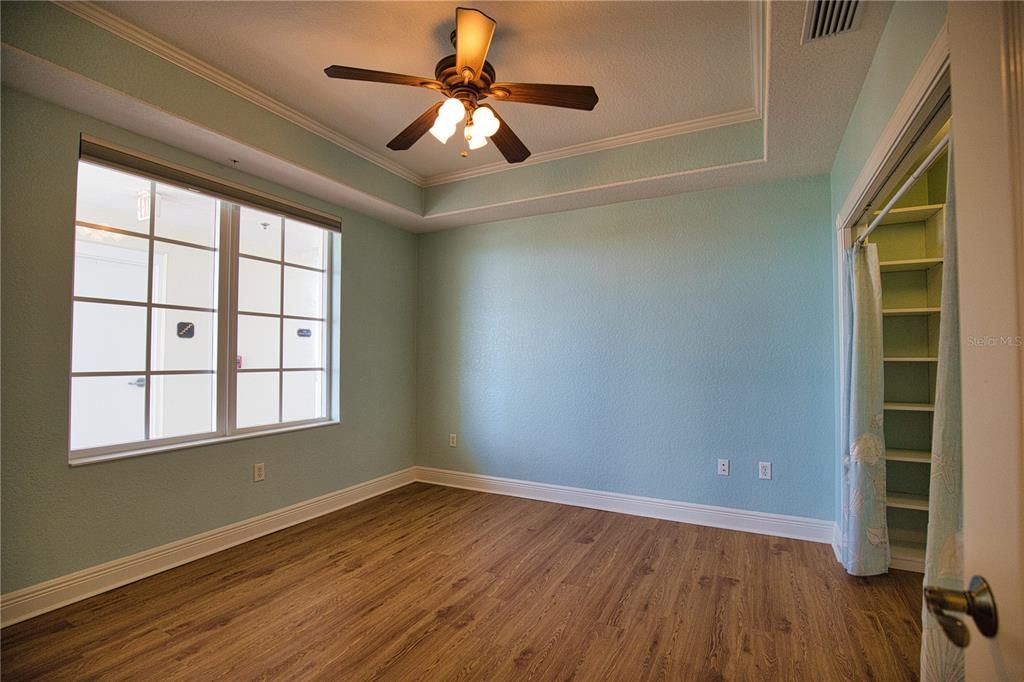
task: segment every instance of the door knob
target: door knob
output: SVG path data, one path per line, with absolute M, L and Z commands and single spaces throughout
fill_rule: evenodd
M 951 641 L 960 648 L 966 647 L 970 640 L 969 630 L 961 620 L 950 615 L 946 612 L 962 613 L 972 617 L 979 631 L 983 635 L 990 638 L 996 635 L 998 628 L 998 620 L 995 602 L 991 589 L 983 577 L 975 576 L 971 579 L 968 591 L 960 591 L 928 586 L 924 587 L 924 597 L 928 608 Z

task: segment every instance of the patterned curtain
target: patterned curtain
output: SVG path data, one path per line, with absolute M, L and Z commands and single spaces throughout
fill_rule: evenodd
M 877 246 L 856 243 L 846 254 L 850 276 L 851 308 L 846 312 L 852 327 L 852 341 L 847 362 L 850 381 L 844 407 L 844 417 L 846 421 L 847 447 L 843 462 L 840 558 L 847 571 L 854 575 L 873 575 L 887 572 L 890 559 L 886 512 L 886 487 L 885 450 L 883 430 L 883 365 L 881 282 Z
M 957 246 L 952 153 L 950 150 L 944 230 L 944 252 L 935 408 L 932 441 L 928 528 L 925 561 L 924 584 L 959 590 L 963 590 L 962 545 L 962 470 L 960 353 L 957 270 Z M 957 682 L 965 679 L 963 651 L 950 642 L 933 616 L 923 607 L 922 624 L 921 679 L 926 682 Z

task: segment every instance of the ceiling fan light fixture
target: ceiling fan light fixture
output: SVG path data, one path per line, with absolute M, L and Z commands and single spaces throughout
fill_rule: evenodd
M 474 125 L 471 123 L 466 125 L 465 130 L 465 140 L 466 138 L 470 150 L 475 150 L 484 147 L 487 143 L 487 137 Z
M 500 126 L 500 122 L 491 109 L 486 106 L 481 106 L 474 111 L 472 118 L 472 125 L 485 137 L 490 137 L 496 133 Z
M 408 150 L 429 131 L 437 139 L 443 144 L 454 135 L 460 123 L 465 123 L 468 148 L 460 148 L 460 156 L 467 157 L 470 149 L 483 148 L 490 136 L 500 153 L 510 164 L 520 163 L 530 157 L 530 151 L 497 111 L 486 105 L 478 107 L 478 100 L 490 97 L 497 101 L 521 103 L 589 111 L 594 109 L 599 100 L 593 86 L 504 82 L 497 82 L 494 68 L 487 60 L 496 25 L 495 21 L 479 10 L 459 6 L 456 10 L 456 26 L 450 37 L 455 53 L 442 58 L 435 66 L 433 79 L 418 76 L 339 65 L 328 66 L 323 70 L 329 78 L 391 84 L 425 88 L 444 95 L 444 101 L 436 101 L 385 145 L 392 151 Z
M 444 145 L 450 137 L 456 133 L 456 124 L 447 122 L 439 115 L 433 125 L 429 130 L 430 134 Z
M 464 103 L 460 100 L 456 98 L 448 98 L 441 107 L 438 113 L 438 122 L 442 121 L 453 128 L 465 119 L 466 109 Z

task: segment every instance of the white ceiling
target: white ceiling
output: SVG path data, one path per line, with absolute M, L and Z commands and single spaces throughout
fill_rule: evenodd
M 516 198 L 442 213 L 423 212 L 348 183 L 342 175 L 321 173 L 294 159 L 284 159 L 240 141 L 225 131 L 217 132 L 7 43 L 3 44 L 3 84 L 218 163 L 238 159 L 237 170 L 414 231 L 435 230 L 711 188 L 829 173 L 893 3 L 865 2 L 859 30 L 801 45 L 804 3 L 777 0 L 765 5 L 735 4 L 747 12 L 764 9 L 764 96 L 759 111 L 736 120 L 764 119 L 763 154 L 744 162 L 666 173 L 654 173 L 615 183 L 582 176 L 573 189 L 549 194 L 529 183 Z M 373 154 L 299 112 L 304 101 L 273 100 L 224 71 L 205 66 L 188 53 L 101 9 L 91 10 L 91 2 L 60 5 L 161 56 L 275 112 L 338 145 L 365 156 Z M 706 77 L 684 97 L 662 97 L 610 121 L 608 135 L 614 135 L 642 115 L 694 107 L 699 92 L 705 104 L 729 88 Z M 536 133 L 515 125 L 536 151 L 536 139 L 545 134 L 581 135 L 573 124 L 554 131 L 553 113 L 582 117 L 604 114 L 602 107 L 629 86 L 595 82 L 603 99 L 597 112 L 585 113 L 506 103 L 502 111 L 541 112 Z M 310 87 L 349 85 L 376 90 L 382 97 L 431 96 L 411 88 L 324 80 Z M 460 163 L 430 137 L 420 143 L 426 163 L 437 162 L 422 173 L 437 173 L 444 163 Z M 378 22 L 409 5 L 404 3 L 348 4 Z M 190 3 L 160 4 L 168 10 L 167 25 L 174 26 L 180 15 L 213 10 Z M 492 181 L 503 182 L 500 171 L 517 167 L 492 160 L 469 159 L 482 164 L 469 173 L 498 172 Z M 633 58 L 625 47 L 616 61 L 645 65 L 643 71 L 657 70 L 648 50 Z M 569 4 L 578 18 L 609 11 L 608 3 Z M 414 182 L 429 184 L 376 153 L 376 162 Z M 686 12 L 689 3 L 653 3 L 643 5 L 644 11 L 667 7 Z M 645 36 L 631 24 L 621 28 L 637 46 Z M 275 2 L 250 5 L 254 13 L 282 11 Z M 393 126 L 380 124 L 380 150 L 397 157 L 384 148 Z M 530 6 L 539 14 L 568 6 L 537 2 Z M 483 7 L 496 14 L 521 4 L 501 3 Z M 413 12 L 436 9 L 439 4 L 412 5 Z M 670 134 L 685 135 L 688 126 L 677 123 Z M 119 11 L 140 9 L 134 4 L 113 6 Z M 416 72 L 420 69 L 398 64 L 389 68 Z M 435 28 L 437 44 L 448 28 Z M 366 107 L 362 100 L 353 105 L 357 114 Z M 341 118 L 326 122 L 340 130 Z M 657 48 L 668 60 L 673 50 Z M 743 86 L 755 94 L 753 80 Z M 526 163 L 544 161 L 540 153 Z M 711 23 L 704 32 L 718 34 Z M 717 114 L 722 124 L 730 116 Z M 745 102 L 737 90 L 736 103 Z M 577 20 L 573 26 L 590 26 Z M 644 127 L 657 119 L 645 119 Z
M 758 108 L 754 86 L 758 62 L 751 30 L 757 28 L 750 2 L 485 2 L 471 4 L 497 20 L 497 30 L 489 57 L 500 80 L 594 85 L 601 100 L 593 113 L 507 102 L 498 106 L 504 118 L 535 154 L 654 128 Z M 453 51 L 449 40 L 456 2 L 101 2 L 102 8 L 242 81 L 425 179 L 504 161 L 492 144 L 463 160 L 453 137 L 445 148 L 428 135 L 409 151 L 393 152 L 385 144 L 438 98 L 435 92 L 409 87 L 328 79 L 323 73 L 324 66 L 338 64 L 432 77 L 436 61 Z

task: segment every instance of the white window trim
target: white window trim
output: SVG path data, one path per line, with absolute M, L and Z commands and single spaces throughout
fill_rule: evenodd
M 340 353 L 336 337 L 340 313 L 335 295 L 337 286 L 336 239 L 331 233 L 341 234 L 340 221 L 309 220 L 316 213 L 251 189 L 258 202 L 248 203 L 238 196 L 249 188 L 232 183 L 223 185 L 231 192 L 211 191 L 212 176 L 194 175 L 204 180 L 201 189 L 180 181 L 191 172 L 179 166 L 168 165 L 168 177 L 162 177 L 153 170 L 159 162 L 150 157 L 134 157 L 122 148 L 110 146 L 119 156 L 115 161 L 83 153 L 79 161 L 113 169 L 164 184 L 200 192 L 219 200 L 220 214 L 219 224 L 216 368 L 208 372 L 217 376 L 217 410 L 216 431 L 72 450 L 70 443 L 72 378 L 78 376 L 138 376 L 141 372 L 75 372 L 71 369 L 74 341 L 69 345 L 68 424 L 68 466 L 77 466 L 340 424 L 338 400 L 340 396 L 336 381 Z M 280 260 L 253 258 L 279 265 L 283 281 L 286 266 L 324 273 L 324 318 L 310 318 L 322 323 L 323 363 L 321 368 L 283 368 L 284 338 L 279 338 L 280 367 L 266 371 L 278 371 L 282 382 L 285 372 L 321 370 L 324 374 L 322 402 L 325 417 L 235 428 L 237 367 L 234 358 L 237 348 L 238 260 L 246 256 L 239 251 L 240 226 L 239 213 L 244 206 L 319 227 L 326 232 L 324 270 L 286 262 L 284 250 L 285 227 L 282 220 L 282 250 Z M 198 374 L 202 371 L 152 371 L 152 310 L 157 309 L 201 310 L 190 306 L 152 304 L 152 261 L 155 242 L 179 243 L 192 248 L 197 245 L 155 235 L 154 210 L 150 214 L 149 230 L 145 234 L 98 225 L 85 225 L 101 230 L 148 239 L 147 302 L 124 301 L 147 309 L 144 416 L 146 437 L 150 428 L 150 386 L 154 375 Z M 73 276 L 71 301 L 117 304 L 122 301 L 75 296 Z M 282 337 L 285 320 L 304 317 L 284 314 L 283 304 L 284 288 L 282 280 L 280 313 L 270 316 L 280 320 Z M 283 386 L 278 384 L 279 419 L 283 418 Z M 140 163 L 137 169 L 124 160 L 138 158 Z M 75 227 L 81 224 L 76 215 Z

